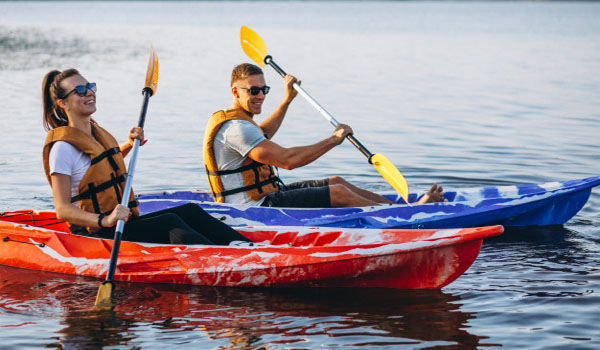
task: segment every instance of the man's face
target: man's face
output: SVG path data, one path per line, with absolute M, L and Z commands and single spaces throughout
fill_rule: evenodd
M 248 112 L 253 115 L 261 113 L 265 95 L 262 90 L 256 95 L 252 95 L 249 88 L 254 87 L 262 88 L 266 85 L 265 82 L 264 75 L 251 75 L 246 78 L 235 82 L 232 88 L 232 91 L 238 102 L 241 107 Z

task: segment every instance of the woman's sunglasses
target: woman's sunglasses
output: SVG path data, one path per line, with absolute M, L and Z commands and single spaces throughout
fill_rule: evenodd
M 237 88 L 248 90 L 250 91 L 251 95 L 256 96 L 254 95 L 258 95 L 260 91 L 262 91 L 264 95 L 268 94 L 270 87 L 265 85 L 266 86 L 260 87 L 255 86 L 247 87 L 240 87 L 238 86 Z
M 91 82 L 93 83 L 88 83 L 84 85 L 77 86 L 61 98 L 64 99 L 74 92 L 81 97 L 84 97 L 87 93 L 88 89 L 94 93 L 96 93 L 97 89 L 96 82 Z

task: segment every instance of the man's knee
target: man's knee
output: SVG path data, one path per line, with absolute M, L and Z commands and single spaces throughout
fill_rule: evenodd
M 333 176 L 328 178 L 328 181 L 330 185 L 346 185 L 348 182 L 346 180 L 339 176 Z

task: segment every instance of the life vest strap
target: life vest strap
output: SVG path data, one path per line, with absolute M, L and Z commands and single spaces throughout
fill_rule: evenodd
M 262 187 L 270 184 L 279 183 L 283 183 L 279 178 L 275 176 L 261 182 L 250 185 L 229 190 L 218 193 L 213 192 L 213 196 L 217 198 L 223 197 L 234 194 L 242 192 L 251 191 L 249 190 L 257 189 L 262 192 Z
M 100 212 L 100 208 L 97 196 L 98 191 L 95 186 L 94 183 L 89 183 L 88 186 L 89 190 L 87 191 L 92 195 L 90 195 L 92 203 L 94 210 L 94 212 Z
M 127 174 L 122 174 L 116 177 L 111 177 L 111 180 L 107 181 L 96 186 L 92 184 L 88 185 L 89 189 L 71 198 L 72 203 L 82 200 L 86 199 L 91 198 L 97 193 L 101 192 L 109 188 L 113 187 L 117 184 L 125 181 Z
M 116 181 L 116 180 L 114 173 L 111 173 L 111 182 L 113 186 L 112 187 L 114 188 L 117 199 L 117 202 L 121 203 L 122 199 L 121 192 L 121 190 L 118 184 L 120 182 Z
M 222 170 L 212 171 L 206 170 L 208 175 L 211 176 L 217 176 L 228 175 L 237 173 L 241 173 L 248 170 L 252 170 L 264 165 L 264 164 L 254 161 L 252 163 L 235 169 L 227 170 Z
M 90 164 L 91 165 L 93 165 L 99 162 L 105 158 L 110 156 L 110 159 L 112 159 L 112 156 L 117 154 L 121 152 L 120 151 L 119 147 L 113 147 L 103 152 L 95 158 L 91 159 Z M 111 166 L 114 161 L 114 159 L 111 163 Z

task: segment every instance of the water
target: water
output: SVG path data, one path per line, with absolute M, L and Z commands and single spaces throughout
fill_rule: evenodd
M 372 152 L 386 155 L 401 171 L 413 189 L 424 189 L 435 181 L 448 188 L 557 181 L 600 174 L 600 74 L 600 4 L 593 2 L 35 2 L 0 2 L 0 91 L 1 101 L 0 210 L 52 208 L 52 197 L 41 166 L 41 149 L 45 135 L 41 121 L 40 87 L 43 75 L 51 69 L 75 67 L 99 86 L 97 120 L 121 141 L 137 120 L 150 40 L 160 56 L 159 88 L 151 100 L 145 129 L 148 141 L 139 154 L 134 185 L 136 190 L 208 188 L 202 165 L 201 144 L 205 122 L 212 112 L 230 105 L 228 78 L 233 65 L 247 60 L 239 45 L 239 26 L 246 25 L 260 33 L 277 63 L 303 80 L 303 86 L 340 121 L 354 127 L 356 137 Z M 484 348 L 595 349 L 600 347 L 600 190 L 595 189 L 586 207 L 563 227 L 510 229 L 501 237 L 485 242 L 479 258 L 463 276 L 440 291 L 256 290 L 152 285 L 120 284 L 117 290 L 118 307 L 111 313 L 89 311 L 99 284 L 97 280 L 0 267 L 0 348 L 124 348 L 345 349 Z M 352 145 L 344 143 L 310 166 L 280 173 L 286 182 L 337 174 L 371 190 L 389 190 L 389 186 Z M 305 101 L 298 96 L 274 141 L 286 146 L 312 143 L 328 136 L 332 127 Z M 273 87 L 263 110 L 271 112 L 282 98 L 281 79 L 272 69 L 265 69 L 266 81 Z

